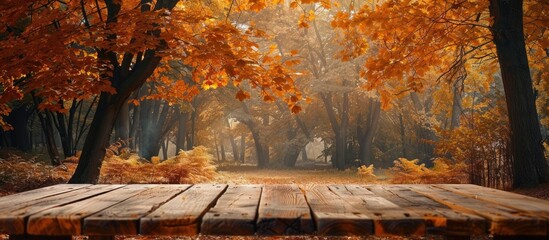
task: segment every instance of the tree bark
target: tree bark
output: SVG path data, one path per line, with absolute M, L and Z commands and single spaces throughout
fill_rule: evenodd
M 228 126 L 227 136 L 229 139 L 231 146 L 233 154 L 233 159 L 236 163 L 237 162 L 239 158 L 238 154 L 239 156 L 238 148 L 233 134 L 231 131 L 230 126 L 231 128 L 229 120 L 227 118 L 227 128 Z
M 330 93 L 324 94 L 326 93 L 321 93 L 321 99 L 322 99 L 330 121 L 332 129 L 335 135 L 335 154 L 331 158 L 333 166 L 339 170 L 344 170 L 345 168 L 346 138 L 346 128 L 342 125 L 344 125 L 344 121 L 343 117 L 345 116 L 345 112 L 342 113 L 342 119 L 340 123 L 338 121 L 332 100 L 332 94 Z
M 100 170 L 106 150 L 118 111 L 121 106 L 122 105 L 113 100 L 113 95 L 106 93 L 102 93 L 87 136 L 78 165 L 75 172 L 69 182 L 70 183 L 97 183 L 99 176 Z
M 9 124 L 13 127 L 13 130 L 4 132 L 7 136 L 6 140 L 7 146 L 13 147 L 19 150 L 26 152 L 30 152 L 32 149 L 30 130 L 29 126 L 30 118 L 33 112 L 33 108 L 29 104 L 25 103 L 20 105 L 12 110 L 9 115 L 6 119 Z
M 127 101 L 122 105 L 120 112 L 118 114 L 115 125 L 115 140 L 128 140 L 130 137 L 130 120 L 129 105 Z
M 523 28 L 523 0 L 512 1 L 504 0 L 490 0 L 490 13 L 494 20 L 492 28 L 493 41 L 495 43 L 504 87 L 511 133 L 511 149 L 513 157 L 513 184 L 515 188 L 536 186 L 540 184 L 549 182 L 548 164 L 544 156 L 539 123 L 526 51 Z
M 453 100 L 451 116 L 451 124 L 450 129 L 454 129 L 460 126 L 460 119 L 462 110 L 462 106 L 461 101 L 462 100 L 461 93 L 461 92 L 459 87 L 456 82 L 453 87 Z
M 221 161 L 224 162 L 226 161 L 226 154 L 224 144 L 224 139 L 223 135 L 220 135 L 220 137 L 218 141 L 219 143 L 220 151 Z
M 243 163 L 245 162 L 246 145 L 246 135 L 243 133 L 242 133 L 240 141 L 240 149 L 241 147 L 240 154 L 240 162 Z
M 407 152 L 406 135 L 404 122 L 403 115 L 402 113 L 400 114 L 399 114 L 400 132 L 401 138 L 402 150 L 402 154 L 403 158 L 407 158 Z
M 262 143 L 262 139 L 257 129 L 255 129 L 249 128 L 252 133 L 252 137 L 253 137 L 256 150 L 257 158 L 257 166 L 259 169 L 263 169 L 268 167 L 269 161 L 268 155 L 267 157 L 266 154 L 264 147 Z
M 35 106 L 37 115 L 38 115 L 44 137 L 44 140 L 49 157 L 50 155 L 51 165 L 57 166 L 61 164 L 60 157 L 55 140 L 53 130 L 53 124 L 51 121 L 51 119 L 39 112 L 38 109 L 39 102 L 36 96 L 32 92 L 31 95 Z
M 166 43 L 161 41 L 161 45 L 156 49 L 145 50 L 145 52 L 137 54 L 127 53 L 123 54 L 122 63 L 118 62 L 118 58 L 116 53 L 103 50 L 99 50 L 98 55 L 98 64 L 109 64 L 113 65 L 113 72 L 102 72 L 101 77 L 109 79 L 116 93 L 112 93 L 104 92 L 100 94 L 99 102 L 87 136 L 85 141 L 80 159 L 74 174 L 69 181 L 69 183 L 97 183 L 99 178 L 100 170 L 106 150 L 117 115 L 124 102 L 128 99 L 132 92 L 136 90 L 145 83 L 146 79 L 151 76 L 162 58 L 156 54 L 156 50 L 161 50 L 166 47 Z M 105 0 L 108 14 L 107 22 L 116 22 L 121 8 L 121 1 Z M 178 0 L 158 0 L 155 5 L 155 10 L 166 9 L 172 9 L 177 4 Z M 142 4 L 142 11 L 150 11 L 151 5 L 149 4 Z M 158 36 L 161 32 L 155 31 L 151 33 Z M 135 60 L 132 65 L 133 58 Z
M 368 105 L 368 112 L 367 119 L 364 125 L 364 129 L 358 128 L 359 138 L 359 142 L 360 148 L 359 152 L 361 163 L 362 164 L 367 166 L 373 163 L 374 158 L 373 153 L 373 143 L 374 137 L 378 127 L 379 123 L 381 108 L 381 104 L 378 100 L 370 99 Z
M 188 117 L 188 113 L 183 111 L 179 110 L 178 123 L 178 129 L 176 141 L 176 154 L 181 150 L 188 150 L 185 146 L 185 141 L 187 132 L 186 125 Z

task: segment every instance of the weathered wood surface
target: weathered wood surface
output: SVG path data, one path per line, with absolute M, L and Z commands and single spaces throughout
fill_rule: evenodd
M 77 189 L 85 187 L 90 186 L 90 184 L 61 184 L 37 189 L 36 189 L 11 195 L 0 197 L 0 210 L 5 209 L 6 207 L 10 208 L 14 205 L 22 204 L 29 201 L 35 201 L 42 198 L 76 190 Z
M 121 202 L 92 215 L 84 219 L 83 226 L 83 234 L 88 235 L 115 235 L 119 234 L 130 235 L 135 235 L 139 234 L 138 228 L 140 219 L 152 211 L 178 194 L 190 187 L 190 185 L 160 185 L 148 189 Z
M 480 186 L 469 184 L 458 185 L 454 184 L 437 184 L 435 187 L 447 190 L 464 196 L 489 202 L 522 211 L 527 212 L 549 218 L 549 209 L 547 206 L 547 201 L 531 197 L 489 188 L 485 188 Z
M 213 206 L 218 198 L 225 190 L 227 185 L 198 184 L 193 186 L 164 204 L 151 213 L 140 219 L 140 233 L 147 235 L 194 235 L 198 234 L 202 216 Z
M 57 195 L 52 195 L 42 198 L 38 198 L 34 200 L 26 201 L 19 204 L 15 202 L 11 204 L 11 207 L 7 206 L 0 210 L 0 232 L 16 235 L 17 234 L 25 234 L 25 222 L 28 217 L 32 215 L 51 208 L 97 195 L 123 187 L 123 185 L 89 185 L 82 188 L 75 189 L 74 191 L 65 192 Z
M 236 185 L 234 186 L 230 186 L 222 196 L 218 200 L 215 206 L 206 213 L 202 221 L 201 228 L 201 233 L 205 235 L 253 235 L 255 232 L 255 223 L 262 187 L 261 185 Z
M 317 233 L 320 235 L 337 236 L 360 235 L 371 235 L 373 232 L 373 223 L 372 218 L 354 207 L 345 200 L 333 192 L 326 186 L 313 186 L 305 190 L 307 201 L 313 214 L 313 216 L 317 229 Z
M 297 185 L 264 185 L 262 193 L 258 212 L 257 229 L 257 233 L 261 235 L 287 235 L 310 234 L 314 232 L 314 225 L 311 217 L 310 210 L 303 193 Z
M 375 235 L 381 236 L 392 235 L 402 235 L 406 236 L 411 235 L 420 236 L 425 234 L 425 222 L 423 218 L 416 213 L 407 209 L 403 208 L 392 202 L 382 197 L 376 195 L 362 186 L 356 185 L 335 185 L 330 187 L 330 189 L 360 211 L 372 217 L 374 225 L 374 229 Z
M 123 187 L 106 193 L 93 198 L 89 198 L 81 201 L 59 206 L 31 215 L 27 224 L 27 233 L 35 235 L 82 235 L 82 220 L 86 217 L 100 211 L 139 193 L 153 186 L 151 185 L 128 185 Z
M 423 236 L 427 234 L 443 235 L 458 238 L 481 235 L 492 235 L 502 238 L 515 236 L 548 239 L 549 201 L 472 185 L 436 184 L 430 185 L 311 185 L 300 187 L 296 185 L 222 185 L 216 184 L 178 185 L 151 185 L 58 185 L 0 198 L 0 233 L 11 234 L 13 239 L 54 239 L 49 236 L 59 236 L 66 240 L 71 235 L 90 235 L 94 239 L 112 239 L 112 235 L 194 235 L 198 234 L 211 235 L 305 235 L 312 234 L 328 236 L 341 235 L 408 235 Z
M 473 214 L 483 217 L 489 221 L 489 231 L 491 234 L 504 236 L 513 235 L 518 235 L 526 233 L 530 235 L 547 235 L 548 231 L 547 218 L 540 217 L 527 212 L 521 212 L 507 207 L 458 194 L 428 185 L 409 185 L 408 187 L 413 191 L 420 193 L 457 211 Z M 504 197 L 499 200 L 505 201 Z
M 476 215 L 456 211 L 419 193 L 414 192 L 410 189 L 402 186 L 394 185 L 377 185 L 373 186 L 367 186 L 366 188 L 377 195 L 382 197 L 404 208 L 416 213 L 425 219 L 426 223 L 427 233 L 434 234 L 452 236 L 460 236 L 483 235 L 487 234 L 487 224 L 485 219 Z

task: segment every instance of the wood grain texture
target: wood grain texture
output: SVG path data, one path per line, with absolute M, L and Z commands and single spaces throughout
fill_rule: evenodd
M 140 220 L 140 234 L 147 235 L 194 235 L 198 234 L 202 216 L 212 207 L 215 205 L 216 201 L 225 190 L 228 185 L 197 184 L 180 194 L 176 196 L 161 206 L 157 209 Z
M 26 220 L 30 215 L 59 206 L 105 193 L 124 186 L 125 185 L 87 185 L 82 188 L 77 188 L 70 191 L 54 195 L 50 195 L 47 197 L 38 197 L 34 200 L 11 204 L 11 207 L 5 206 L 0 212 L 0 233 L 17 235 L 21 235 L 25 233 Z
M 216 205 L 206 213 L 202 220 L 201 229 L 201 234 L 206 235 L 253 235 L 255 232 L 255 222 L 257 217 L 257 213 L 262 187 L 261 185 L 236 185 L 234 186 L 229 186 L 225 192 L 217 201 Z
M 84 187 L 91 186 L 91 184 L 59 184 L 53 186 L 45 187 L 28 191 L 6 196 L 0 197 L 0 211 L 6 208 L 10 208 L 15 205 L 22 204 L 26 202 L 38 200 L 38 199 L 47 197 L 63 193 L 72 191 Z
M 539 216 L 549 218 L 549 201 L 513 193 L 495 189 L 487 188 L 471 184 L 437 184 L 433 187 L 444 189 L 467 197 L 477 199 L 495 204 L 501 205 L 509 208 Z M 503 202 L 502 199 L 506 199 Z
M 139 232 L 139 222 L 140 218 L 148 214 L 175 196 L 190 187 L 190 185 L 157 185 L 139 193 L 139 194 L 131 197 L 119 203 L 85 218 L 83 224 L 83 235 L 137 235 Z
M 523 212 L 519 212 L 513 209 L 487 202 L 457 194 L 452 192 L 426 185 L 409 185 L 407 187 L 414 191 L 424 195 L 457 211 L 473 214 L 486 218 L 489 222 L 489 233 L 495 235 L 509 236 L 510 235 L 547 235 L 547 219 L 541 217 L 531 216 L 527 213 Z M 505 199 L 500 200 L 505 201 Z
M 258 212 L 257 229 L 257 233 L 261 235 L 286 235 L 309 234 L 314 233 L 314 225 L 311 217 L 310 210 L 308 206 L 304 195 L 296 185 L 265 185 L 263 188 Z
M 49 236 L 31 235 L 9 235 L 9 240 L 72 240 L 72 236 Z
M 461 238 L 478 235 L 489 234 L 502 238 L 536 238 L 547 239 L 549 227 L 549 202 L 543 200 L 472 185 L 437 184 L 433 185 L 308 185 L 301 189 L 294 185 L 237 185 L 233 186 L 208 184 L 188 185 L 59 185 L 1 198 L 7 202 L 0 202 L 0 233 L 11 233 L 14 239 L 45 239 L 66 238 L 71 235 L 90 235 L 95 239 L 106 239 L 119 234 L 192 235 L 200 234 L 215 235 L 304 235 L 316 233 L 324 236 L 349 235 L 365 236 L 373 233 L 377 235 L 408 235 L 441 234 L 451 238 Z
M 453 210 L 446 206 L 420 194 L 412 191 L 408 188 L 396 185 L 376 185 L 372 186 L 365 186 L 368 190 L 404 208 L 416 213 L 424 218 L 426 222 L 427 233 L 448 236 L 458 236 L 485 235 L 487 232 L 487 221 L 482 217 L 472 214 L 464 213 Z
M 306 198 L 312 212 L 318 235 L 335 236 L 360 236 L 373 234 L 373 222 L 371 218 L 349 204 L 335 193 L 331 192 L 327 186 L 314 186 L 305 189 Z
M 409 235 L 420 236 L 424 235 L 426 230 L 424 219 L 416 213 L 397 205 L 382 197 L 378 196 L 374 193 L 359 185 L 333 185 L 329 188 L 339 196 L 361 212 L 369 216 L 373 219 L 375 235 L 382 236 L 392 235 L 409 236 Z
M 52 208 L 30 216 L 27 225 L 27 233 L 34 235 L 82 235 L 82 219 L 88 216 L 107 208 L 135 195 L 153 186 L 151 185 L 128 185 L 123 187 L 98 196 L 73 203 Z

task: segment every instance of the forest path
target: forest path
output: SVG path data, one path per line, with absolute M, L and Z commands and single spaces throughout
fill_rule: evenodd
M 298 167 L 294 169 L 258 169 L 254 166 L 246 165 L 240 166 L 223 166 L 218 168 L 219 175 L 214 181 L 219 183 L 252 184 L 297 184 L 301 185 L 320 184 L 359 184 L 378 183 L 376 184 L 388 183 L 388 178 L 386 174 L 387 170 L 382 169 L 374 171 L 379 180 L 373 181 L 359 176 L 355 168 L 349 169 L 345 171 L 339 171 L 328 166 L 319 165 Z

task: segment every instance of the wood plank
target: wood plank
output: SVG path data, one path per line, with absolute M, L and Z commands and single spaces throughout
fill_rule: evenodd
M 265 185 L 263 188 L 258 212 L 257 229 L 257 233 L 261 235 L 285 235 L 310 234 L 314 232 L 314 225 L 311 217 L 310 210 L 304 195 L 296 185 Z
M 202 216 L 214 205 L 216 201 L 225 190 L 228 185 L 199 184 L 193 186 L 161 206 L 157 209 L 140 220 L 140 234 L 147 235 L 194 235 L 198 234 Z
M 255 232 L 255 224 L 262 186 L 260 185 L 237 185 L 233 186 L 229 186 L 225 193 L 218 199 L 216 205 L 205 214 L 202 221 L 200 233 L 204 235 L 253 235 Z
M 9 235 L 9 240 L 72 240 L 72 236 L 49 236 L 31 235 Z
M 139 222 L 140 218 L 148 214 L 163 204 L 190 187 L 190 185 L 157 185 L 144 191 L 119 203 L 85 218 L 83 224 L 83 235 L 137 235 L 139 232 Z
M 471 184 L 435 184 L 434 187 L 443 189 L 462 195 L 472 198 L 500 205 L 520 211 L 527 212 L 532 215 L 538 215 L 549 219 L 549 201 L 527 196 L 490 188 L 483 187 Z M 501 199 L 505 199 L 505 201 L 501 201 Z
M 51 196 L 37 199 L 30 201 L 26 201 L 20 204 L 14 204 L 10 207 L 6 207 L 0 210 L 0 232 L 3 233 L 15 235 L 21 235 L 25 233 L 25 228 L 26 220 L 30 215 L 55 207 L 70 203 L 84 199 L 123 187 L 123 185 L 88 185 L 85 187 Z
M 373 234 L 373 222 L 371 217 L 363 213 L 349 204 L 335 193 L 331 192 L 327 186 L 315 186 L 305 189 L 305 196 L 312 212 L 317 229 L 317 235 L 338 236 L 360 236 Z
M 27 233 L 34 235 L 82 235 L 82 219 L 93 214 L 127 199 L 153 186 L 151 185 L 135 185 L 128 185 L 101 195 L 80 201 L 46 210 L 30 216 L 27 226 Z
M 476 215 L 455 211 L 444 205 L 402 186 L 396 185 L 377 185 L 365 187 L 370 191 L 400 206 L 416 213 L 424 218 L 426 222 L 426 229 L 428 234 L 451 236 L 475 236 L 487 234 L 487 221 L 482 217 Z
M 455 210 L 481 216 L 489 220 L 489 233 L 495 235 L 523 235 L 526 233 L 529 235 L 547 235 L 547 219 L 541 217 L 531 216 L 526 213 L 518 212 L 513 209 L 457 194 L 443 189 L 425 185 L 409 185 L 407 187 L 414 191 L 424 195 Z
M 361 212 L 368 215 L 373 219 L 374 227 L 374 233 L 379 236 L 396 235 L 405 236 L 410 235 L 421 236 L 425 234 L 426 229 L 424 219 L 417 214 L 407 209 L 401 207 L 393 203 L 382 197 L 378 196 L 374 193 L 359 185 L 334 185 L 329 187 L 331 190 Z
M 63 193 L 72 191 L 81 188 L 86 187 L 92 184 L 59 184 L 56 185 L 45 187 L 23 192 L 5 196 L 0 197 L 0 210 L 13 207 L 13 205 L 20 204 L 31 201 Z

